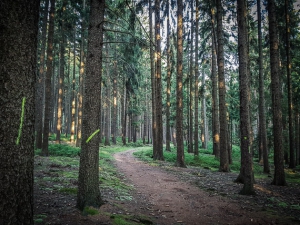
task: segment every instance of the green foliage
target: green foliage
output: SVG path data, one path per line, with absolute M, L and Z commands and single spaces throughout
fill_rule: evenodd
M 82 212 L 82 213 L 84 216 L 91 215 L 95 215 L 99 214 L 99 211 L 93 208 L 89 207 L 85 207 Z
M 43 219 L 47 218 L 47 216 L 43 214 L 37 214 L 39 215 L 34 215 L 34 224 L 36 224 L 43 223 Z
M 52 156 L 59 156 L 74 157 L 78 156 L 80 152 L 80 148 L 74 147 L 68 145 L 58 144 L 49 144 L 49 155 Z M 38 150 L 35 150 L 35 155 L 40 154 L 41 150 L 40 149 L 36 149 Z

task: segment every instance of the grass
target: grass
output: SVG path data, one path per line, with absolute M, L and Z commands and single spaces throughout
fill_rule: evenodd
M 68 145 L 60 144 L 49 144 L 49 156 L 47 159 L 47 167 L 43 166 L 42 170 L 49 171 L 49 176 L 41 178 L 35 178 L 40 180 L 46 188 L 53 190 L 58 190 L 59 192 L 76 195 L 77 191 L 72 182 L 77 182 L 78 178 L 79 164 L 79 158 L 80 148 L 73 147 Z M 99 153 L 100 160 L 99 161 L 100 188 L 112 189 L 116 194 L 118 200 L 126 201 L 127 200 L 132 200 L 132 196 L 130 194 L 131 189 L 132 191 L 132 186 L 125 184 L 120 175 L 117 171 L 113 164 L 114 159 L 113 154 L 124 151 L 131 148 L 127 146 L 101 146 Z M 35 153 L 39 158 L 40 150 L 36 150 Z M 45 182 L 52 182 L 52 186 L 47 186 Z M 40 160 L 37 157 L 36 160 Z
M 218 171 L 220 163 L 218 159 L 212 154 L 212 149 L 213 147 L 211 141 L 208 145 L 207 149 L 199 149 L 199 155 L 200 156 L 196 157 L 192 154 L 187 152 L 187 148 L 185 146 L 185 164 L 188 166 L 192 166 L 206 168 L 212 171 Z M 233 162 L 230 166 L 231 172 L 239 173 L 240 169 L 240 147 L 233 145 L 232 148 L 232 158 Z M 153 160 L 152 147 L 144 147 L 142 151 L 136 152 L 135 151 L 134 155 L 139 158 L 150 163 L 154 161 Z M 256 179 L 263 179 L 268 177 L 268 174 L 264 174 L 262 166 L 257 163 L 258 160 L 255 158 L 253 161 L 253 169 L 254 175 Z M 296 172 L 293 170 L 286 170 L 286 179 L 288 183 L 300 184 L 300 173 Z M 171 152 L 164 151 L 164 155 L 165 161 L 170 162 L 175 164 L 176 160 L 176 147 L 171 147 Z M 273 159 L 270 153 L 270 165 L 272 165 Z

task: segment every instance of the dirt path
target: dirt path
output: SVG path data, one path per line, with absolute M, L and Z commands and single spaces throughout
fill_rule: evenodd
M 121 173 L 128 179 L 128 183 L 133 184 L 135 188 L 134 199 L 137 208 L 150 216 L 155 218 L 155 223 L 164 225 L 173 224 L 278 224 L 265 216 L 261 213 L 256 211 L 250 211 L 241 205 L 234 203 L 225 197 L 217 195 L 212 195 L 208 192 L 202 190 L 195 186 L 181 180 L 172 174 L 165 171 L 162 168 L 149 165 L 136 159 L 132 154 L 134 150 L 118 153 L 114 156 L 116 160 L 116 165 Z

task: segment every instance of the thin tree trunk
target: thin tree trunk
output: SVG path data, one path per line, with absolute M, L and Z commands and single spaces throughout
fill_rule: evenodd
M 213 128 L 212 126 L 213 136 L 213 154 L 214 154 L 216 158 L 220 158 L 220 132 L 219 113 L 219 109 L 218 88 L 218 77 L 216 69 L 216 54 L 216 47 L 217 49 L 216 42 L 216 38 L 214 26 L 215 16 L 214 6 L 211 10 L 212 31 L 212 60 L 211 64 L 212 70 L 211 68 L 212 90 L 212 122 Z
M 241 139 L 241 166 L 240 173 L 237 180 L 242 182 L 244 184 L 243 188 L 239 193 L 246 195 L 250 195 L 255 194 L 253 184 L 254 183 L 252 166 L 252 157 L 250 149 L 250 104 L 249 100 L 250 92 L 250 78 L 248 68 L 248 45 L 247 36 L 248 32 L 247 25 L 247 17 L 248 15 L 245 0 L 238 0 L 237 3 L 238 30 L 238 42 L 239 64 L 239 76 L 240 98 L 240 131 Z
M 76 126 L 75 128 L 76 122 L 76 92 L 75 87 L 76 79 L 75 75 L 76 71 L 76 27 L 75 25 L 74 32 L 74 40 L 73 57 L 73 75 L 72 84 L 72 88 L 71 113 L 71 129 L 70 135 L 71 133 L 70 141 L 71 143 L 75 143 L 75 132 Z
M 45 71 L 44 72 L 45 64 L 45 53 L 46 45 L 47 37 L 46 39 L 47 31 L 47 22 L 49 6 L 49 0 L 45 0 L 45 5 L 43 19 L 43 24 L 41 36 L 41 47 L 39 71 L 37 79 L 36 88 L 36 105 L 35 114 L 36 112 L 35 121 L 35 141 L 37 150 L 42 148 L 42 142 L 43 136 L 42 138 L 43 130 L 43 123 L 44 101 L 44 85 L 45 79 L 44 81 Z
M 292 102 L 293 96 L 292 82 L 291 73 L 291 67 L 292 67 L 290 55 L 290 26 L 289 5 L 289 1 L 285 0 L 285 8 L 286 28 L 286 53 L 287 61 L 286 65 L 287 73 L 287 79 L 288 99 L 288 107 L 289 127 L 289 147 L 290 153 L 289 168 L 295 168 L 295 150 L 294 152 L 295 147 L 294 142 L 295 142 L 294 138 L 294 134 L 293 121 L 294 123 L 293 116 L 293 100 Z
M 261 19 L 261 9 L 260 4 L 261 4 L 260 0 L 257 0 L 258 23 L 258 37 L 259 59 L 259 146 L 259 150 L 262 154 L 263 158 L 263 168 L 264 166 L 263 172 L 266 173 L 270 173 L 270 170 L 268 156 L 267 135 L 266 126 L 265 105 L 264 85 L 263 64 L 262 43 Z
M 156 150 L 154 151 L 153 158 L 155 160 L 164 160 L 163 151 L 163 131 L 162 110 L 162 91 L 161 70 L 161 46 L 160 25 L 160 0 L 155 0 L 155 33 L 156 55 L 156 62 L 155 83 L 155 101 L 156 105 L 155 108 L 156 114 L 155 112 L 156 122 L 156 145 L 155 143 Z
M 177 72 L 176 101 L 176 133 L 177 151 L 177 155 L 176 166 L 181 167 L 185 167 L 184 154 L 183 131 L 183 89 L 182 91 L 183 85 L 182 81 L 183 73 L 183 5 L 182 0 L 177 0 L 177 55 Z
M 48 147 L 49 127 L 51 108 L 51 80 L 53 67 L 52 62 L 53 64 L 53 50 L 54 28 L 54 22 L 55 4 L 55 0 L 50 0 L 51 7 L 50 10 L 49 28 L 47 46 L 47 68 L 45 80 L 45 108 L 43 136 L 43 141 L 41 155 L 46 156 L 50 155 L 49 154 Z
M 193 60 L 194 48 L 193 44 L 194 34 L 194 10 L 193 4 L 194 6 L 194 1 L 192 0 L 190 1 L 191 5 L 191 19 L 190 24 L 191 22 L 191 37 L 190 42 L 191 40 L 190 47 L 190 59 L 189 82 L 190 88 L 189 86 L 190 91 L 189 93 L 190 95 L 189 100 L 190 98 L 189 111 L 189 139 L 188 152 L 192 153 L 193 151 L 193 126 L 194 128 L 193 119 L 193 103 L 194 95 L 193 91 L 194 83 L 194 78 L 193 74 L 194 70 L 194 62 Z
M 218 77 L 219 99 L 219 109 L 220 131 L 220 166 L 219 171 L 225 172 L 229 172 L 230 170 L 228 157 L 227 140 L 226 136 L 227 130 L 227 124 L 226 113 L 227 111 L 226 106 L 226 102 L 225 98 L 226 92 L 225 80 L 224 71 L 224 38 L 222 21 L 223 9 L 221 2 L 221 0 L 217 0 L 217 25 L 218 47 L 217 59 L 218 65 Z
M 151 78 L 152 98 L 152 137 L 153 151 L 153 155 L 155 155 L 157 150 L 157 146 L 156 137 L 157 132 L 156 113 L 156 102 L 155 104 L 156 96 L 156 91 L 155 72 L 154 55 L 152 40 L 153 40 L 153 30 L 152 13 L 153 15 L 152 8 L 152 1 L 150 0 L 148 1 L 149 5 L 149 27 L 150 47 L 150 62 L 151 74 Z
M 170 105 L 171 83 L 171 57 L 170 38 L 170 8 L 170 4 L 169 0 L 167 0 L 166 11 L 167 9 L 167 96 L 166 115 L 166 151 L 171 151 L 170 144 L 171 140 L 170 127 Z
M 64 21 L 62 17 L 64 16 L 64 15 L 60 15 L 61 19 L 62 18 L 61 25 L 60 30 L 61 28 L 61 34 L 62 36 L 60 44 L 60 69 L 59 73 L 58 90 L 58 95 L 57 116 L 56 135 L 56 143 L 60 143 L 60 138 L 62 126 L 62 118 L 63 108 L 62 110 L 63 105 L 63 101 L 64 83 L 64 67 L 65 61 L 64 57 L 65 49 L 65 44 L 64 25 Z M 62 10 L 61 14 L 65 13 L 64 12 L 65 7 L 67 3 L 66 0 L 63 0 L 62 9 Z
M 117 66 L 116 49 L 115 47 L 115 50 L 114 55 L 115 59 L 113 63 L 114 67 L 113 87 L 113 112 L 112 129 L 112 140 L 113 144 L 116 144 L 117 128 L 117 114 L 118 110 L 117 99 L 117 77 L 118 79 Z
M 281 89 L 279 69 L 279 54 L 278 45 L 279 47 L 277 24 L 276 17 L 275 4 L 273 0 L 268 0 L 268 6 L 269 26 L 270 48 L 271 79 L 272 102 L 273 124 L 274 146 L 274 161 L 275 169 L 274 178 L 271 184 L 278 185 L 286 185 L 285 175 L 284 168 L 284 157 L 282 143 L 282 121 L 281 98 Z

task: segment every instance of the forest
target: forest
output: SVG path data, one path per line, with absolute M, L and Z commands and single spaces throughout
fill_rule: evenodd
M 296 0 L 121 0 L 0 0 L 0 221 L 0 225 L 37 224 L 227 224 L 300 224 L 300 52 L 300 2 Z

